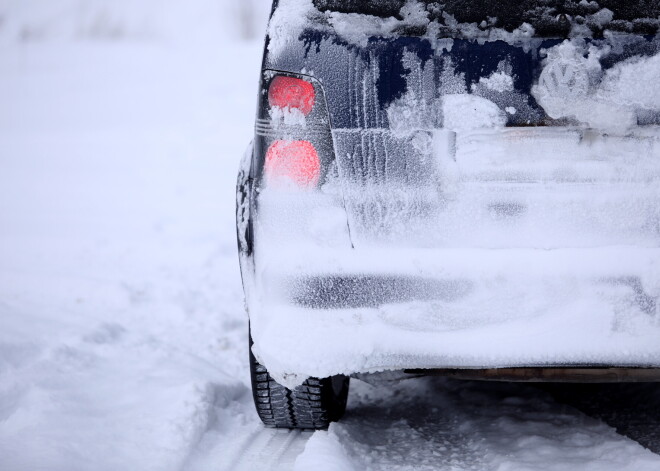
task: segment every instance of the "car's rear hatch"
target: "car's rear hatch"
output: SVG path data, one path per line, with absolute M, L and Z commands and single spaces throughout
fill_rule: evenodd
M 631 2 L 627 8 L 613 11 L 586 5 L 574 15 L 560 14 L 559 8 L 532 17 L 523 2 L 481 2 L 482 10 L 461 12 L 465 2 L 446 2 L 444 10 L 437 2 L 389 1 L 365 7 L 368 2 L 280 0 L 280 11 L 302 9 L 297 15 L 307 20 L 283 24 L 275 11 L 270 33 L 286 31 L 295 37 L 271 37 L 265 68 L 312 75 L 324 89 L 353 244 L 357 247 L 376 242 L 426 246 L 527 247 L 546 248 L 627 244 L 655 245 L 660 238 L 660 145 L 660 99 L 656 84 L 660 78 L 660 39 L 651 33 L 653 21 L 631 21 L 643 3 Z M 499 21 L 486 13 L 508 8 L 508 22 Z M 649 15 L 660 14 L 660 6 L 646 8 Z M 483 23 L 460 23 L 483 15 Z M 532 20 L 512 28 L 516 21 Z

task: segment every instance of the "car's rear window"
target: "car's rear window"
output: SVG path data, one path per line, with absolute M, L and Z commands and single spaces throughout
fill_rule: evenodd
M 434 1 L 428 0 L 377 0 L 373 1 L 353 0 L 313 0 L 315 7 L 320 11 L 371 15 L 383 18 L 392 17 L 402 19 L 405 14 L 404 6 L 415 3 L 424 8 L 429 19 L 440 24 L 455 23 L 474 24 L 483 29 L 492 28 L 500 28 L 511 31 L 526 23 L 532 26 L 536 37 L 559 37 L 594 34 L 599 34 L 606 30 L 644 34 L 657 34 L 660 21 L 660 2 L 656 0 L 600 0 L 596 1 L 580 0 L 457 0 Z

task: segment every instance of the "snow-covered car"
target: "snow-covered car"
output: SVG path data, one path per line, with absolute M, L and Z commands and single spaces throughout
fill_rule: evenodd
M 255 137 L 238 171 L 237 224 L 241 268 L 251 328 L 250 357 L 254 398 L 262 422 L 275 427 L 323 428 L 344 414 L 350 375 L 387 371 L 442 374 L 465 378 L 540 381 L 660 381 L 660 321 L 657 302 L 660 291 L 660 4 L 643 0 L 450 0 L 439 2 L 424 0 L 275 0 L 268 29 L 259 89 Z

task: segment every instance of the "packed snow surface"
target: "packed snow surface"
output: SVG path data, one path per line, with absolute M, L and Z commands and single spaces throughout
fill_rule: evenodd
M 471 383 L 468 390 L 465 383 L 456 383 L 436 378 L 423 378 L 394 386 L 389 382 L 365 384 L 360 382 L 354 384 L 352 410 L 342 422 L 331 424 L 327 432 L 316 432 L 308 441 L 304 451 L 297 459 L 294 470 L 301 471 L 312 468 L 322 471 L 350 471 L 387 469 L 394 471 L 470 470 L 525 471 L 547 470 L 562 471 L 577 469 L 595 471 L 618 470 L 656 470 L 660 463 L 656 454 L 643 453 L 633 444 L 612 446 L 613 434 L 603 424 L 583 416 L 576 416 L 573 411 L 555 403 L 547 396 L 529 386 Z

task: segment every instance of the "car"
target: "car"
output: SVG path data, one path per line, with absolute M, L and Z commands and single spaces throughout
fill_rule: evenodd
M 254 139 L 240 164 L 237 187 L 237 229 L 240 265 L 250 323 L 250 363 L 254 400 L 259 416 L 268 427 L 320 429 L 341 418 L 346 407 L 350 377 L 388 371 L 403 375 L 437 374 L 461 378 L 518 381 L 660 381 L 660 87 L 660 4 L 643 0 L 501 0 L 378 0 L 275 0 L 269 22 L 260 77 Z

